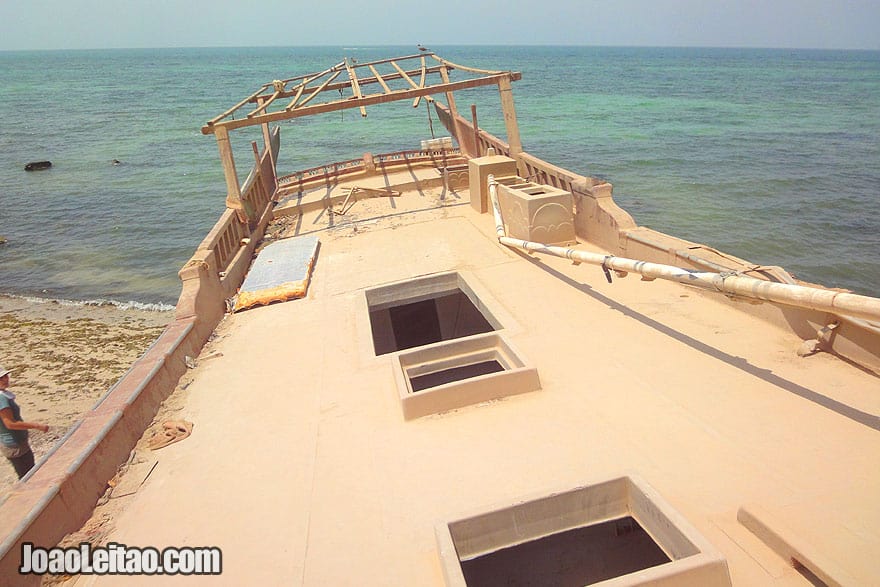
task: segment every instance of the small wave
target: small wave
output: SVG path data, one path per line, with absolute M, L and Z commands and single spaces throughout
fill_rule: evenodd
M 51 303 L 63 306 L 78 306 L 101 307 L 110 306 L 115 307 L 121 310 L 133 310 L 153 312 L 166 312 L 174 310 L 176 306 L 163 303 L 148 303 L 133 301 L 122 302 L 114 300 L 101 299 L 91 300 L 73 300 L 50 298 L 42 298 L 34 296 L 11 294 L 1 294 L 4 297 L 23 300 L 30 303 Z

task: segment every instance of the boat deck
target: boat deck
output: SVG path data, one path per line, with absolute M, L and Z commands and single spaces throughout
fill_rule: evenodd
M 220 546 L 223 550 L 223 576 L 195 579 L 230 584 L 377 585 L 445 585 L 434 526 L 439 522 L 632 473 L 649 483 L 726 558 L 733 585 L 810 585 L 807 578 L 739 521 L 752 515 L 826 574 L 852 585 L 880 584 L 875 558 L 880 549 L 880 443 L 878 378 L 827 354 L 798 358 L 799 338 L 748 314 L 724 299 L 667 282 L 642 282 L 634 275 L 607 283 L 601 269 L 517 253 L 497 244 L 493 219 L 470 208 L 468 190 L 456 192 L 437 186 L 356 201 L 344 216 L 317 209 L 284 218 L 268 231 L 276 237 L 318 233 L 320 249 L 307 297 L 226 316 L 186 383 L 169 401 L 175 416 L 196 423 L 190 438 L 142 457 L 159 463 L 132 495 L 113 500 L 118 508 L 110 541 L 136 546 Z M 365 294 L 369 288 L 444 272 L 458 272 L 477 292 L 503 326 L 503 334 L 538 372 L 542 389 L 409 420 L 403 417 L 392 365 L 395 353 L 375 356 Z M 79 577 L 77 584 L 118 583 L 120 578 Z

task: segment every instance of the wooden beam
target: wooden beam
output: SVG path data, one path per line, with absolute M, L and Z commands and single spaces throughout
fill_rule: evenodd
M 522 146 L 514 104 L 511 86 L 511 78 L 504 76 L 498 80 L 498 86 L 507 135 L 507 139 L 510 149 L 510 157 L 518 161 L 518 156 L 522 151 Z
M 333 71 L 340 69 L 344 66 L 344 62 L 341 62 L 319 73 L 315 73 L 305 74 L 282 80 L 287 84 L 293 81 L 302 80 L 307 80 L 299 85 L 304 85 Z M 267 84 L 264 88 L 265 88 L 272 84 Z
M 421 76 L 419 85 L 420 89 L 425 87 L 426 77 L 426 61 L 424 56 L 422 56 L 421 61 Z M 419 96 L 414 99 L 413 104 L 413 109 L 418 107 L 421 96 Z
M 249 102 L 258 97 L 261 92 L 268 88 L 269 84 L 264 84 L 261 88 L 221 114 L 208 121 L 207 125 L 209 126 L 228 116 Z
M 382 76 L 378 72 L 373 65 L 369 65 L 369 68 L 374 75 L 376 80 L 382 87 L 385 93 L 391 93 L 392 90 L 389 87 Z
M 261 127 L 264 143 L 264 147 L 271 161 L 273 172 L 273 177 L 276 169 L 276 164 L 275 157 L 273 151 L 271 147 L 271 132 L 270 128 L 268 124 L 262 124 Z
M 517 72 L 507 72 L 491 70 L 486 70 L 459 65 L 444 59 L 434 54 L 429 54 L 432 58 L 448 67 L 479 74 L 490 75 L 496 75 L 504 73 L 513 74 Z
M 413 88 L 420 88 L 411 78 L 395 61 L 391 61 L 392 66 L 396 69 L 401 77 Z
M 262 114 L 250 119 L 230 120 L 201 128 L 204 134 L 209 134 L 222 127 L 228 130 L 311 115 L 385 103 L 401 100 L 409 100 L 419 95 L 426 96 L 431 94 L 449 92 L 491 85 L 498 85 L 502 79 L 511 79 L 511 75 L 517 74 L 504 73 L 500 75 L 476 78 L 421 88 L 394 91 L 388 94 L 372 94 L 359 99 L 346 99 L 305 107 L 300 106 L 295 109 Z
M 303 84 L 298 87 L 293 99 L 285 109 L 289 110 L 296 107 L 298 102 L 302 95 L 305 88 L 305 84 Z
M 265 111 L 268 106 L 276 99 L 280 96 L 282 92 L 276 90 L 268 100 L 262 99 L 258 101 L 258 107 L 247 115 L 248 118 L 252 117 L 261 113 Z
M 390 63 L 398 61 L 403 61 L 422 57 L 424 55 L 433 55 L 433 53 L 430 52 L 426 53 L 422 53 L 405 56 L 401 57 L 389 58 L 356 64 L 356 67 L 368 67 L 372 65 L 377 65 L 386 63 Z
M 335 71 L 323 84 L 316 89 L 306 98 L 292 109 L 296 110 L 304 106 L 318 95 L 331 82 L 342 72 L 340 71 Z
M 236 210 L 241 221 L 246 222 L 248 216 L 244 208 L 232 150 L 227 129 L 223 127 L 218 127 L 215 132 L 215 136 L 218 144 L 218 148 L 226 182 L 227 188 L 226 206 Z
M 296 107 L 298 101 L 309 83 L 319 78 L 332 73 L 337 72 L 344 66 L 344 61 L 319 73 L 307 76 L 301 76 L 301 79 L 305 79 L 297 87 L 294 98 L 285 109 L 289 110 Z M 293 92 L 289 94 L 282 94 L 282 97 L 289 97 Z M 336 77 L 335 75 L 328 81 L 332 81 Z
M 363 98 L 358 81 L 358 79 L 355 71 L 348 61 L 346 61 L 346 68 L 351 84 L 352 91 L 355 98 L 359 99 Z M 364 106 L 360 106 L 360 112 L 362 117 L 366 117 L 367 113 Z
M 462 140 L 462 132 L 457 110 L 454 94 L 452 91 L 448 91 L 445 93 L 454 130 L 452 131 L 459 143 L 462 149 L 466 150 L 465 144 Z M 450 84 L 448 69 L 445 65 L 441 66 L 440 74 L 442 81 L 446 84 Z
M 449 91 L 451 92 L 446 92 L 447 103 L 449 107 L 450 111 L 454 116 L 457 112 L 455 100 L 453 92 Z M 444 84 L 449 84 L 450 80 L 448 70 L 445 66 L 441 66 L 440 73 L 441 78 Z
M 474 153 L 476 157 L 480 157 L 482 155 L 480 146 L 479 135 L 479 130 L 477 114 L 477 108 L 475 104 L 471 104 L 472 123 L 474 139 Z
M 399 73 L 390 73 L 386 74 L 376 74 L 382 79 L 378 80 L 374 77 L 357 78 L 361 87 L 371 84 L 394 80 L 403 78 Z M 323 91 L 337 91 L 341 89 L 345 90 L 350 86 L 350 82 L 338 82 L 327 86 Z M 432 66 L 427 69 L 428 75 L 437 73 L 441 70 L 442 66 Z M 248 100 L 255 103 L 262 99 L 269 97 L 269 94 L 265 94 Z M 281 94 L 280 98 L 286 98 L 294 95 L 294 90 L 289 90 Z M 420 73 L 420 70 L 406 70 L 407 75 L 412 76 Z M 302 87 L 302 83 L 298 86 L 293 86 L 298 89 Z

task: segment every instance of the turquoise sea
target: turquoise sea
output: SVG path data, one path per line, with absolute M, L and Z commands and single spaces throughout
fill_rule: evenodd
M 615 200 L 645 226 L 709 245 L 759 264 L 782 265 L 803 279 L 871 295 L 880 295 L 880 52 L 744 49 L 448 46 L 430 48 L 455 63 L 523 72 L 513 88 L 525 150 L 576 172 L 606 178 L 615 185 Z M 221 213 L 226 190 L 214 138 L 200 134 L 200 126 L 269 80 L 326 69 L 348 55 L 361 61 L 416 52 L 412 47 L 293 47 L 32 52 L 0 52 L 0 237 L 0 293 L 69 300 L 174 305 L 180 290 L 177 272 Z M 336 160 L 418 146 L 430 133 L 428 110 L 398 103 L 370 108 L 366 120 L 353 111 L 282 123 L 281 173 Z M 476 103 L 481 126 L 503 137 L 497 91 L 486 89 L 456 94 L 461 111 Z M 239 173 L 244 176 L 252 161 L 247 143 L 255 137 L 242 133 L 236 139 Z M 26 174 L 24 164 L 46 158 L 55 164 L 51 170 Z M 431 119 L 437 136 L 445 134 L 435 115 Z

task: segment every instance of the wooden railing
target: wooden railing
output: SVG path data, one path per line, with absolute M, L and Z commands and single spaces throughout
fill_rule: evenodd
M 219 272 L 226 272 L 231 262 L 242 246 L 243 239 L 250 237 L 252 232 L 251 228 L 247 222 L 242 222 L 234 209 L 227 209 L 197 248 L 197 251 L 212 251 Z M 279 129 L 275 128 L 270 144 L 273 152 L 264 149 L 242 186 L 242 200 L 250 204 L 255 216 L 254 221 L 258 221 L 264 217 L 274 196 L 276 181 L 274 163 L 279 144 Z
M 276 183 L 273 160 L 269 155 L 268 150 L 264 152 L 249 174 L 242 187 L 242 200 L 250 204 L 249 208 L 255 210 L 257 217 L 261 216 L 274 195 Z
M 199 246 L 197 250 L 206 250 L 213 251 L 219 270 L 223 272 L 240 247 L 242 239 L 248 236 L 249 232 L 247 224 L 240 221 L 235 211 L 231 209 L 226 209 L 218 221 Z
M 337 177 L 354 173 L 362 172 L 366 169 L 364 158 L 331 163 L 295 172 L 278 178 L 278 188 L 287 188 L 295 184 L 300 184 L 309 183 L 313 180 L 319 180 L 333 177 Z
M 441 149 L 439 150 L 409 150 L 377 155 L 373 156 L 376 167 L 389 168 L 397 166 L 408 166 L 414 164 L 429 164 L 438 167 L 446 167 L 451 159 L 460 159 L 460 149 Z
M 289 193 L 299 191 L 310 185 L 326 183 L 331 180 L 360 173 L 367 173 L 380 169 L 387 172 L 397 167 L 407 167 L 415 165 L 432 165 L 438 167 L 446 167 L 450 164 L 461 163 L 463 160 L 460 149 L 421 150 L 408 150 L 374 155 L 368 153 L 362 158 L 332 163 L 295 172 L 278 178 L 278 189 L 280 193 Z
M 524 152 L 520 154 L 519 161 L 524 178 L 537 183 L 548 185 L 574 193 L 583 189 L 582 184 L 586 182 L 587 187 L 592 187 L 598 180 L 576 174 L 546 162 L 528 153 Z

